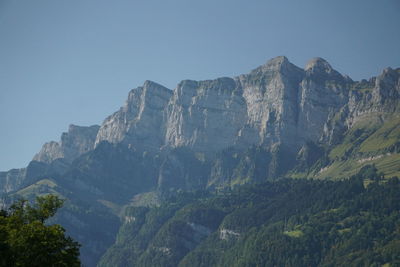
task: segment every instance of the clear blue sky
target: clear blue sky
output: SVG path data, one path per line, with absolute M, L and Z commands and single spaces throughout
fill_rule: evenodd
M 101 124 L 102 120 L 121 106 L 131 88 L 139 86 L 147 79 L 158 82 L 172 89 L 182 79 L 210 79 L 222 76 L 233 76 L 247 72 L 275 56 L 286 55 L 293 64 L 304 66 L 308 59 L 317 56 L 325 58 L 341 73 L 350 75 L 355 80 L 377 75 L 385 66 L 400 67 L 400 0 L 337 0 L 333 1 L 237 0 L 125 0 L 0 0 L 0 170 L 26 166 L 45 141 L 58 140 L 62 132 L 67 130 L 69 124 L 87 125 Z

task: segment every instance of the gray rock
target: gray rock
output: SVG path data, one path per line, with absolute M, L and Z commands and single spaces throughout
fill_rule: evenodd
M 100 126 L 95 125 L 88 127 L 78 126 L 70 124 L 68 131 L 62 134 L 60 142 L 56 142 L 52 141 L 48 143 L 44 144 L 40 152 L 34 156 L 33 160 L 41 162 L 50 163 L 55 160 L 59 158 L 64 158 L 68 162 L 72 162 L 76 158 L 81 155 L 93 149 L 94 147 L 95 139 Z
M 130 91 L 125 105 L 112 115 L 105 119 L 99 130 L 96 139 L 96 145 L 103 141 L 107 141 L 111 143 L 123 143 L 135 147 L 139 147 L 148 150 L 157 150 L 162 146 L 165 133 L 165 113 L 168 102 L 172 95 L 172 91 L 156 83 L 150 81 L 146 81 L 143 86 Z
M 327 61 L 320 58 L 316 58 L 308 62 L 305 68 L 306 74 L 300 86 L 299 126 L 297 130 L 300 136 L 305 140 L 316 142 L 326 139 L 324 132 L 327 126 L 327 122 L 333 118 L 348 102 L 348 97 L 349 87 L 347 82 L 349 79 L 343 76 L 332 68 Z
M 349 100 L 347 104 L 348 110 L 348 114 L 345 120 L 346 125 L 349 129 L 358 122 L 367 119 L 375 118 L 373 119 L 384 120 L 386 116 L 390 116 L 394 113 L 399 111 L 400 89 L 400 74 L 399 70 L 394 70 L 390 68 L 386 68 L 380 75 L 375 78 L 370 79 L 370 81 L 363 81 L 353 84 L 354 89 L 349 92 Z
M 304 75 L 304 71 L 289 62 L 286 57 L 277 57 L 269 61 L 264 65 L 254 70 L 249 75 L 241 75 L 237 79 L 242 89 L 243 95 L 246 101 L 247 117 L 246 125 L 241 132 L 241 142 L 253 144 L 264 144 L 268 146 L 272 146 L 285 140 L 289 140 L 291 135 L 296 134 L 296 128 L 298 112 L 298 102 L 299 84 Z
M 184 146 L 200 152 L 207 152 L 216 151 L 235 144 L 239 131 L 244 125 L 246 121 L 246 105 L 236 82 L 230 78 L 222 78 L 210 81 L 203 81 L 199 82 L 186 80 L 181 82 L 175 90 L 172 98 L 168 105 L 166 115 L 167 113 L 165 146 L 178 147 Z
M 327 62 L 320 58 L 314 59 L 307 64 L 304 71 L 289 62 L 286 57 L 278 57 L 273 59 L 246 75 L 241 75 L 233 79 L 223 78 L 211 81 L 183 81 L 176 88 L 168 106 L 165 145 L 173 147 L 185 146 L 200 152 L 215 152 L 232 146 L 245 148 L 251 145 L 263 145 L 271 147 L 284 143 L 295 150 L 299 149 L 308 140 L 317 141 L 323 137 L 323 130 L 327 121 L 346 104 L 348 95 L 346 83 L 347 79 L 334 70 Z
M 353 81 L 337 72 L 324 60 L 320 58 L 312 59 L 306 66 L 304 70 L 290 63 L 286 57 L 281 56 L 271 60 L 247 74 L 232 78 L 220 78 L 215 80 L 199 81 L 184 80 L 172 91 L 153 82 L 146 81 L 144 85 L 131 91 L 125 104 L 120 110 L 106 119 L 99 130 L 95 144 L 105 141 L 113 143 L 123 143 L 146 150 L 154 150 L 181 147 L 189 148 L 195 151 L 211 154 L 229 147 L 246 148 L 252 145 L 262 145 L 273 148 L 283 143 L 295 150 L 299 149 L 308 141 L 318 142 L 327 139 L 334 132 L 327 123 L 349 102 L 349 86 Z
M 0 172 L 0 193 L 6 193 L 11 192 L 19 188 L 19 187 L 23 182 L 25 178 L 26 174 L 26 168 L 21 168 L 23 169 L 12 169 L 6 172 Z

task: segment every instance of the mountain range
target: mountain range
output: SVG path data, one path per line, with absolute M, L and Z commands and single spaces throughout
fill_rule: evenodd
M 0 172 L 0 191 L 4 200 L 19 197 L 30 199 L 39 194 L 55 193 L 68 200 L 56 219 L 82 244 L 82 261 L 87 266 L 94 266 L 100 262 L 104 267 L 116 255 L 122 240 L 137 235 L 134 230 L 126 230 L 127 225 L 134 225 L 139 215 L 149 214 L 147 209 L 163 207 L 163 203 L 175 203 L 170 199 L 186 192 L 224 192 L 252 184 L 270 183 L 285 178 L 297 178 L 340 180 L 353 176 L 373 163 L 377 175 L 387 178 L 400 176 L 400 69 L 385 68 L 379 75 L 368 80 L 355 81 L 333 69 L 323 58 L 312 58 L 303 69 L 298 67 L 281 55 L 246 74 L 231 78 L 226 77 L 203 81 L 184 80 L 171 90 L 150 80 L 130 91 L 126 101 L 120 109 L 105 119 L 101 125 L 85 126 L 70 125 L 68 131 L 60 136 L 62 140 L 45 143 L 26 168 Z M 187 222 L 196 237 L 180 251 L 187 251 L 178 257 L 166 246 L 158 245 L 158 252 L 167 257 L 173 255 L 178 259 L 159 266 L 176 266 L 179 262 L 185 266 L 185 255 L 202 245 L 204 240 L 218 229 L 220 238 L 234 240 L 240 233 L 225 227 L 222 221 L 226 214 L 215 208 L 206 214 L 220 219 L 205 224 Z M 149 240 L 136 256 L 146 262 L 146 253 L 150 253 L 152 244 Z M 129 266 L 134 263 L 118 261 L 117 266 Z M 140 225 L 152 223 L 147 216 Z M 166 216 L 172 217 L 184 204 Z M 160 238 L 155 234 L 146 236 L 142 238 Z M 163 214 L 153 217 L 160 220 Z

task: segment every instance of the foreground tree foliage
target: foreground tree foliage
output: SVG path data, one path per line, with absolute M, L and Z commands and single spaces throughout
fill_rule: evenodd
M 37 197 L 36 204 L 32 206 L 27 200 L 21 200 L 13 204 L 7 211 L 3 210 L 0 211 L 0 266 L 28 266 L 32 267 L 41 266 L 80 266 L 79 253 L 79 244 L 69 237 L 65 235 L 65 231 L 59 224 L 49 225 L 45 224 L 46 220 L 55 215 L 57 209 L 61 207 L 63 203 L 57 196 L 51 195 Z

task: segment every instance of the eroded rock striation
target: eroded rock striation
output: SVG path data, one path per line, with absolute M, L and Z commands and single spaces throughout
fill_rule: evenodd
M 134 89 L 129 92 L 128 98 L 123 107 L 112 115 L 105 119 L 99 130 L 96 139 L 96 145 L 103 141 L 107 141 L 111 143 L 122 143 L 143 148 L 152 150 L 160 148 L 163 144 L 166 125 L 165 109 L 167 106 L 168 102 L 172 95 L 172 91 L 154 82 L 146 81 L 143 86 Z

